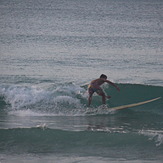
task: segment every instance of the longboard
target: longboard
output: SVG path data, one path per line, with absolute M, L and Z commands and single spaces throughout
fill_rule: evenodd
M 140 102 L 132 104 L 124 105 L 110 108 L 106 108 L 108 111 L 108 109 L 111 110 L 117 110 L 129 108 L 141 105 L 149 103 L 160 99 L 162 97 L 159 97 L 145 101 Z
M 110 108 L 106 107 L 100 109 L 98 108 L 94 109 L 96 108 L 90 110 L 89 108 L 86 112 L 86 114 L 92 114 L 100 112 L 100 114 L 102 110 L 102 112 L 109 111 L 118 110 L 125 109 L 138 106 L 152 102 L 160 99 L 162 97 L 159 97 L 145 101 L 140 102 L 132 104 L 124 105 Z

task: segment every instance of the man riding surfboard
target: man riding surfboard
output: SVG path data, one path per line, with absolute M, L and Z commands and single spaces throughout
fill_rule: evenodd
M 115 85 L 115 84 L 108 80 L 107 81 L 107 76 L 103 74 L 100 76 L 101 77 L 92 81 L 91 82 L 88 86 L 88 91 L 89 95 L 88 100 L 88 105 L 89 107 L 92 101 L 92 96 L 94 93 L 95 92 L 100 96 L 102 96 L 102 103 L 105 104 L 106 104 L 106 98 L 108 98 L 108 99 L 112 97 L 110 96 L 106 96 L 104 92 L 100 86 L 104 83 L 106 82 L 106 83 L 110 84 L 115 87 L 118 91 L 120 91 L 119 87 Z

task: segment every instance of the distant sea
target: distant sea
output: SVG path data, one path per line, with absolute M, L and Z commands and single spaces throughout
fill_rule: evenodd
M 16 163 L 20 162 L 29 163 L 88 163 L 132 163 L 163 163 L 163 158 L 163 39 L 163 24 L 162 20 L 163 16 L 163 0 L 27 0 L 0 0 L 0 37 L 0 163 Z M 90 108 L 87 107 L 87 103 L 88 93 L 86 87 L 81 87 L 92 80 L 98 78 L 102 74 L 106 74 L 109 80 L 117 84 L 121 88 L 119 93 L 114 87 L 104 84 L 103 88 L 106 94 L 113 96 L 107 103 L 107 108 L 134 103 L 147 100 L 158 97 L 162 97 L 161 99 L 144 105 L 117 111 L 111 110 L 104 110 L 101 106 L 101 98 L 95 94 Z M 92 110 L 91 114 L 88 114 L 88 110 Z

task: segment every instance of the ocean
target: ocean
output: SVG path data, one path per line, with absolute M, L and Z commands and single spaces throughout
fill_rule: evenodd
M 163 0 L 157 0 L 40 0 L 0 0 L 0 104 L 0 163 L 109 163 L 131 163 L 163 163 L 163 158 L 163 40 L 163 24 L 162 20 L 163 16 Z M 154 98 L 161 97 L 159 100 L 143 105 L 131 108 L 121 110 L 103 109 L 101 98 L 94 93 L 92 104 L 89 109 L 87 105 L 88 92 L 85 86 L 92 80 L 98 78 L 102 74 L 106 74 L 109 80 L 113 82 L 119 86 L 120 92 L 110 85 L 106 84 L 102 86 L 106 94 L 111 95 L 111 99 L 107 100 L 107 106 L 108 108 L 140 102 Z

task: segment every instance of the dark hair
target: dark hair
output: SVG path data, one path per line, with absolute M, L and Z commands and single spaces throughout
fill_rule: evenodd
M 106 78 L 107 80 L 107 76 L 103 74 L 101 74 L 100 78 Z

